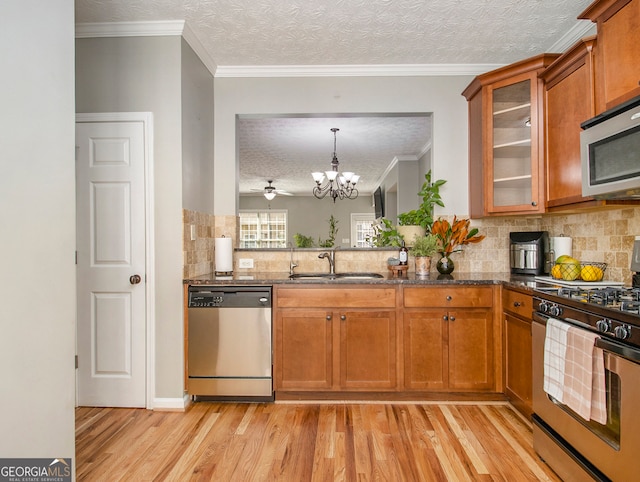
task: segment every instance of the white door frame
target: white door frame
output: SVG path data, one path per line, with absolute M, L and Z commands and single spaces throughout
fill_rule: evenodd
M 146 332 L 146 409 L 153 409 L 153 401 L 155 397 L 155 284 L 154 222 L 153 143 L 153 114 L 149 112 L 116 112 L 112 113 L 76 113 L 76 122 L 142 122 L 144 134 L 145 218 L 145 248 L 146 256 L 145 263 L 146 281 L 145 285 L 146 309 L 146 318 L 145 322 Z

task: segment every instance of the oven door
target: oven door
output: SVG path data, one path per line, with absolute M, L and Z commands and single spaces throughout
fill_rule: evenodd
M 637 404 L 640 399 L 640 365 L 607 349 L 606 342 L 602 346 L 604 353 L 607 402 L 607 425 L 585 420 L 570 409 L 551 398 L 543 389 L 544 363 L 545 318 L 534 313 L 534 322 L 532 326 L 533 346 L 533 410 L 537 419 L 541 419 L 542 423 L 534 424 L 534 448 L 560 476 L 568 480 L 580 480 L 571 472 L 567 473 L 571 468 L 564 466 L 554 466 L 554 448 L 547 445 L 552 443 L 560 447 L 563 452 L 579 464 L 581 460 L 587 462 L 582 468 L 586 474 L 592 469 L 591 464 L 597 469 L 591 474 L 591 478 L 599 479 L 598 470 L 608 478 L 615 481 L 637 480 L 639 473 L 638 457 L 640 453 L 640 419 L 637 415 Z

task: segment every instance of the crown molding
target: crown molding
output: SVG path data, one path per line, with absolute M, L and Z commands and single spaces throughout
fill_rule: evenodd
M 217 66 L 214 60 L 202 44 L 197 36 L 186 22 L 184 28 L 182 35 L 184 39 L 200 59 L 212 75 L 215 77 Z
M 150 21 L 112 22 L 78 23 L 75 26 L 75 34 L 76 38 L 124 37 L 149 36 L 181 36 L 186 25 L 184 20 L 174 20 L 172 21 Z
M 217 66 L 215 77 L 332 77 L 383 76 L 473 76 L 505 66 L 502 64 L 381 64 L 379 65 L 292 65 L 288 66 L 278 65 L 252 66 Z
M 75 38 L 82 38 L 134 37 L 158 36 L 181 36 L 194 51 L 212 75 L 215 75 L 217 66 L 193 31 L 184 20 L 173 20 L 171 21 L 120 22 L 81 23 L 75 24 Z
M 549 47 L 548 52 L 555 53 L 563 53 L 583 38 L 596 33 L 596 25 L 592 22 L 588 20 L 579 20 L 570 30 L 557 41 Z

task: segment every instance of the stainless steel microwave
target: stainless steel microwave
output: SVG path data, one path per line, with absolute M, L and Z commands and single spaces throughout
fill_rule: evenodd
M 581 124 L 583 130 L 580 135 L 581 143 L 582 175 L 582 196 L 609 199 L 640 199 L 640 96 L 639 96 L 599 115 Z

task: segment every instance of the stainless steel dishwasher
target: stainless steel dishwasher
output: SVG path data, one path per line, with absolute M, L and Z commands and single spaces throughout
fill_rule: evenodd
M 235 400 L 273 400 L 271 287 L 257 286 L 190 286 L 189 290 L 188 309 L 188 393 L 195 400 L 200 397 Z

